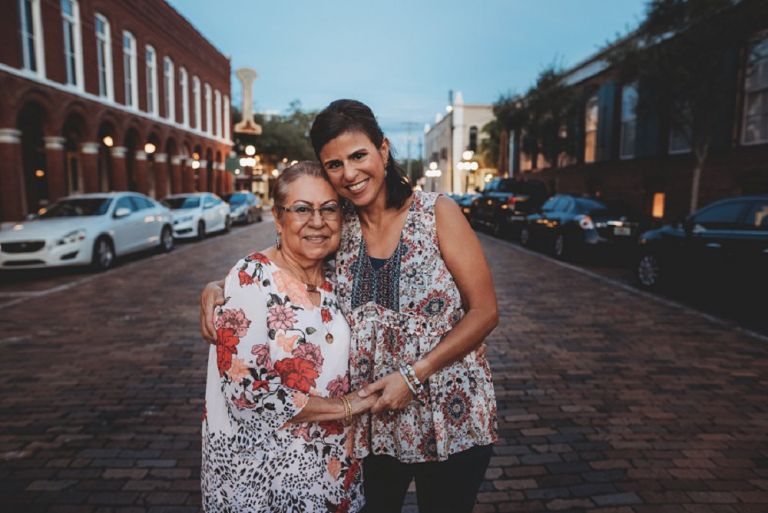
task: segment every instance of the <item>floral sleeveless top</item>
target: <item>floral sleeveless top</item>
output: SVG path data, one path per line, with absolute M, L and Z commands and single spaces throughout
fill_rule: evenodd
M 352 332 L 349 369 L 351 389 L 356 389 L 398 370 L 401 362 L 413 363 L 432 350 L 463 316 L 460 293 L 440 253 L 435 222 L 435 204 L 438 194 L 415 191 L 399 243 L 392 256 L 384 262 L 371 262 L 361 230 L 360 221 L 353 209 L 345 213 L 340 249 L 336 255 L 337 295 Z M 426 383 L 427 394 L 423 404 L 414 400 L 403 411 L 361 415 L 354 427 L 355 456 L 361 458 L 371 454 L 390 455 L 405 463 L 445 460 L 451 455 L 478 445 L 486 445 L 496 441 L 496 405 L 490 369 L 486 359 L 472 352 L 463 359 L 433 374 Z

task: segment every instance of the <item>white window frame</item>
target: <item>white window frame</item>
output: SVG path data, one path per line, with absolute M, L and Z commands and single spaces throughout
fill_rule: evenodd
M 193 75 L 193 85 L 194 107 L 194 118 L 195 124 L 194 128 L 199 131 L 202 131 L 202 118 L 201 95 L 201 83 L 199 77 Z
M 179 70 L 179 82 L 181 91 L 182 109 L 182 124 L 187 127 L 190 127 L 189 104 L 189 79 L 187 70 L 182 65 Z
M 224 108 L 223 112 L 224 120 L 224 138 L 229 141 L 231 137 L 230 126 L 230 101 L 228 95 L 224 95 Z
M 123 31 L 122 45 L 123 51 L 123 67 L 124 83 L 125 105 L 133 109 L 138 110 L 139 106 L 138 102 L 139 98 L 138 89 L 138 65 L 137 44 L 135 36 L 130 31 Z M 130 44 L 127 52 L 126 50 L 126 38 Z
M 80 90 L 84 90 L 83 69 L 83 60 L 79 0 L 61 0 L 60 5 L 62 13 L 62 25 L 64 40 L 63 48 L 65 60 L 66 79 L 65 84 Z M 65 14 L 63 7 L 63 2 L 70 2 L 72 7 L 72 15 Z M 69 31 L 71 38 L 66 37 Z M 72 48 L 68 48 L 71 44 Z
M 768 32 L 765 32 L 753 40 L 749 48 L 747 66 L 745 71 L 744 92 L 744 102 L 742 116 L 742 145 L 765 144 L 768 140 L 768 93 Z M 749 118 L 758 117 L 763 118 L 762 122 L 757 122 L 763 125 L 765 133 L 758 132 L 758 138 L 748 139 Z M 763 56 L 751 65 L 752 55 L 758 47 L 763 47 L 765 52 Z M 757 100 L 758 113 L 750 115 L 749 110 L 750 103 L 753 99 Z M 754 65 L 757 77 L 754 81 L 750 79 L 750 70 Z
M 636 82 L 626 84 L 622 87 L 621 110 L 620 149 L 619 155 L 621 159 L 631 159 L 635 157 L 637 141 L 637 114 L 638 86 Z M 631 141 L 627 140 L 631 137 Z
M 221 94 L 219 90 L 214 90 L 215 114 L 215 135 L 220 138 L 222 137 L 222 99 Z
M 95 24 L 94 29 L 96 38 L 97 50 L 97 69 L 99 84 L 99 95 L 113 101 L 114 99 L 114 85 L 111 38 L 111 29 L 109 21 L 105 16 L 97 12 L 95 15 Z M 100 34 L 97 28 L 100 21 L 104 28 L 104 33 Z
M 26 70 L 40 77 L 45 77 L 45 67 L 44 46 L 40 6 L 40 0 L 19 0 L 20 26 L 20 31 L 22 47 L 22 69 Z M 35 64 L 34 69 L 31 64 L 31 57 L 27 43 L 28 38 L 32 42 Z M 32 20 L 25 19 L 27 15 L 25 5 L 28 1 L 30 8 Z M 31 22 L 32 33 L 27 33 L 26 28 L 30 20 Z
M 164 87 L 165 113 L 166 118 L 173 122 L 176 121 L 175 88 L 175 70 L 173 61 L 169 56 L 165 56 L 163 60 Z
M 584 163 L 592 163 L 596 162 L 597 150 L 597 137 L 599 122 L 599 103 L 597 93 L 587 100 L 585 110 L 585 117 L 584 121 L 585 125 L 584 154 Z M 588 149 L 587 145 L 589 141 L 589 134 L 594 134 L 593 140 L 592 155 L 591 159 L 587 159 Z
M 213 122 L 212 99 L 212 89 L 210 83 L 205 83 L 204 88 L 206 111 L 206 129 L 205 131 L 209 134 L 213 134 Z
M 157 53 L 154 47 L 150 45 L 145 45 L 145 59 L 146 87 L 147 112 L 155 116 L 159 116 L 159 98 L 158 91 L 157 68 Z

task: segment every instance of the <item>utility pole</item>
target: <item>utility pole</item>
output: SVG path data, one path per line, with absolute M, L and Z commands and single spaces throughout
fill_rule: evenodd
M 406 173 L 409 180 L 412 180 L 411 165 L 411 148 L 412 130 L 416 127 L 421 125 L 420 123 L 409 121 L 401 123 L 407 128 L 407 154 Z M 420 143 L 420 152 L 421 150 L 421 141 Z

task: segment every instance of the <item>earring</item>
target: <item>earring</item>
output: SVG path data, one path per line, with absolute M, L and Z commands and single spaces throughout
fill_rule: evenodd
M 281 234 L 278 232 L 276 235 L 275 243 L 276 249 L 280 250 L 282 245 L 281 240 Z

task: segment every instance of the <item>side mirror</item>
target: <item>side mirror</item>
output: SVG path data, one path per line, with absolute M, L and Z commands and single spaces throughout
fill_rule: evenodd
M 116 209 L 116 210 L 113 217 L 118 219 L 121 218 L 126 217 L 131 214 L 131 210 L 130 209 L 125 207 L 123 207 Z

